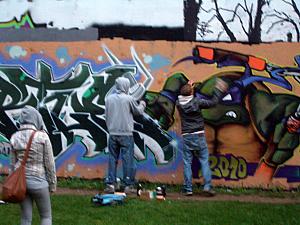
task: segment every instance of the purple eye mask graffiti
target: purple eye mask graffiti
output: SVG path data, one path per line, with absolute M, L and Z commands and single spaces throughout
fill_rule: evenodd
M 185 61 L 193 60 L 194 64 L 204 63 L 208 64 L 212 64 L 216 63 L 217 68 L 232 66 L 240 66 L 245 68 L 244 75 L 237 82 L 244 87 L 246 87 L 250 84 L 256 82 L 267 82 L 279 86 L 288 90 L 292 90 L 292 87 L 288 80 L 286 80 L 285 76 L 293 76 L 300 84 L 300 67 L 299 69 L 300 61 L 300 55 L 295 56 L 295 61 L 298 67 L 283 67 L 275 66 L 272 64 L 268 64 L 261 59 L 251 56 L 242 55 L 242 54 L 225 50 L 219 49 L 212 49 L 204 47 L 198 46 L 193 49 L 193 56 L 188 56 L 181 59 L 176 62 L 174 66 Z M 252 69 L 263 71 L 264 69 L 271 76 L 269 77 L 260 76 L 252 74 Z M 214 53 L 211 58 L 202 56 L 201 49 L 208 49 Z M 261 63 L 264 62 L 264 66 L 260 65 L 256 68 L 250 60 L 254 58 Z
M 221 100 L 222 104 L 240 104 L 242 101 L 242 87 L 237 83 L 236 83 L 232 85 L 234 86 L 230 86 L 229 90 L 226 92 L 225 97 L 225 98 Z M 204 99 L 209 99 L 212 98 L 208 96 L 199 92 L 196 92 L 195 95 L 197 98 Z M 227 99 L 226 96 L 229 96 Z

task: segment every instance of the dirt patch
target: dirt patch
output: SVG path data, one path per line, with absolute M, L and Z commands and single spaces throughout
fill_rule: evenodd
M 300 204 L 300 197 L 269 197 L 261 196 L 253 194 L 242 195 L 237 195 L 218 193 L 213 197 L 207 197 L 200 194 L 202 193 L 195 193 L 191 196 L 185 196 L 180 193 L 173 192 L 169 193 L 168 191 L 166 198 L 168 200 L 174 200 L 197 201 L 226 201 L 247 202 L 262 203 L 285 204 Z M 60 188 L 60 186 L 54 194 L 55 195 L 86 195 L 93 196 L 98 193 L 101 193 L 102 190 L 75 189 L 67 188 Z M 128 197 L 137 197 L 136 195 L 132 194 Z M 0 190 L 2 190 L 2 186 L 0 183 Z
M 285 204 L 295 204 L 300 203 L 300 197 L 281 197 L 283 198 L 275 197 L 265 197 L 251 194 L 247 195 L 233 195 L 220 193 L 213 197 L 208 197 L 204 196 L 199 193 L 197 193 L 192 196 L 185 196 L 179 193 L 173 193 L 175 192 L 171 193 L 167 193 L 166 199 L 172 200 L 199 201 L 226 201 L 247 202 L 262 203 Z M 53 194 L 56 195 L 88 195 L 92 196 L 100 192 L 97 190 L 76 189 L 62 188 L 58 188 L 56 193 Z M 129 197 L 135 197 L 135 195 L 129 195 Z

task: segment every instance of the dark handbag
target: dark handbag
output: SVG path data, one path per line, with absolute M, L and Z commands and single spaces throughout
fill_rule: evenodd
M 27 144 L 25 153 L 22 161 L 20 166 L 8 176 L 5 180 L 3 184 L 2 191 L 2 200 L 6 202 L 15 203 L 19 203 L 23 201 L 25 199 L 26 195 L 26 185 L 25 168 L 26 162 L 29 154 L 29 150 L 31 146 L 34 135 L 37 132 L 34 130 L 31 135 L 28 144 Z

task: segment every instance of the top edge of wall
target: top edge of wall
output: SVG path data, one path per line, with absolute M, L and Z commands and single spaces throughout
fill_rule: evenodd
M 116 27 L 93 27 L 82 30 L 76 29 L 71 29 L 65 30 L 42 28 L 26 29 L 22 29 L 4 28 L 0 29 L 0 42 L 11 42 L 34 41 L 87 41 L 98 40 L 104 38 L 120 38 L 136 40 L 159 40 L 180 41 L 184 40 L 183 35 L 183 28 L 165 28 L 129 27 Z

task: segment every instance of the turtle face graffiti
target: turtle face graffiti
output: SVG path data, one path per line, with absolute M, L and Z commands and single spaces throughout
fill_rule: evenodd
M 207 142 L 211 153 L 214 154 L 224 154 L 222 155 L 230 154 L 244 158 L 248 162 L 255 162 L 259 161 L 263 154 L 263 144 L 255 132 L 252 126 L 251 116 L 249 111 L 248 96 L 248 92 L 242 89 L 240 85 L 239 85 L 234 82 L 240 78 L 241 74 L 235 73 L 222 74 L 224 73 L 216 75 L 226 81 L 230 86 L 230 88 L 215 107 L 202 110 L 202 114 L 205 120 Z M 214 83 L 215 77 L 213 77 L 201 83 L 196 84 L 195 89 L 196 96 L 199 98 L 210 98 L 214 89 Z M 255 87 L 251 84 L 251 91 L 256 91 Z
M 216 74 L 207 80 L 195 84 L 195 96 L 199 98 L 207 98 L 211 97 L 213 90 L 215 77 L 219 77 L 226 81 L 230 87 L 228 91 L 221 100 L 215 107 L 208 109 L 203 109 L 202 113 L 206 123 L 206 134 L 209 147 L 212 154 L 223 155 L 231 155 L 242 158 L 249 163 L 254 163 L 261 162 L 256 171 L 256 176 L 263 175 L 267 183 L 274 175 L 277 168 L 293 156 L 293 152 L 299 145 L 299 132 L 289 133 L 286 127 L 286 118 L 295 113 L 300 102 L 300 98 L 294 95 L 282 94 L 273 94 L 264 83 L 270 83 L 291 90 L 292 86 L 286 79 L 285 76 L 292 76 L 298 81 L 300 72 L 299 68 L 282 68 L 267 63 L 263 60 L 252 56 L 241 55 L 241 54 L 220 49 L 214 49 L 198 46 L 193 49 L 193 56 L 184 58 L 176 63 L 181 63 L 187 60 L 193 60 L 195 64 L 201 63 L 216 64 L 218 68 L 229 66 L 239 66 L 244 68 L 244 72 L 237 71 L 223 72 Z M 182 73 L 177 73 L 168 78 L 161 92 L 157 93 L 157 97 L 153 98 L 153 93 L 146 94 L 144 99 L 149 100 L 148 108 L 149 114 L 153 116 L 160 122 L 162 127 L 169 129 L 172 119 L 166 120 L 163 118 L 171 118 L 174 113 L 175 101 L 179 93 L 180 87 L 188 82 L 188 78 Z M 261 76 L 252 74 L 252 70 L 256 70 L 261 71 L 266 70 L 270 75 L 270 77 Z M 157 105 L 162 108 L 163 114 L 157 113 Z M 299 66 L 299 56 L 294 58 Z M 260 170 L 262 164 L 265 171 Z M 166 116 L 167 112 L 171 112 Z

